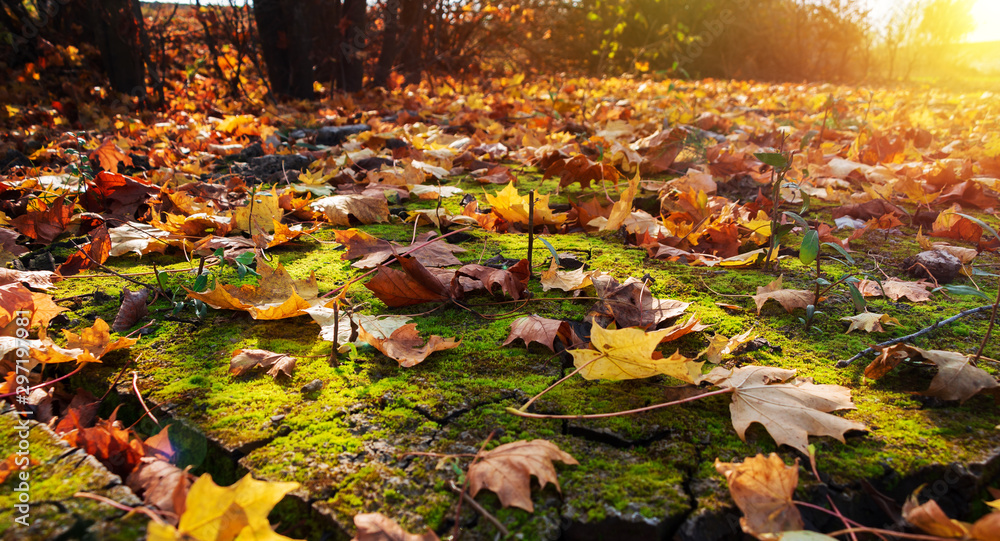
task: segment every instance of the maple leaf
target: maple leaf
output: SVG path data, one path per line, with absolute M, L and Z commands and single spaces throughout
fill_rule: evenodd
M 667 375 L 693 384 L 700 375 L 702 363 L 697 363 L 677 353 L 668 358 L 654 358 L 653 354 L 657 346 L 670 331 L 668 328 L 660 331 L 646 332 L 637 328 L 630 328 L 615 330 L 604 329 L 595 324 L 592 328 L 590 337 L 592 346 L 596 349 L 577 349 L 569 351 L 581 375 L 588 380 L 598 379 L 619 380 L 645 378 L 660 374 Z
M 305 310 L 317 303 L 318 287 L 314 273 L 306 280 L 294 280 L 280 262 L 273 269 L 258 256 L 256 268 L 260 274 L 258 286 L 246 285 L 240 286 L 217 284 L 214 289 L 203 293 L 194 292 L 185 288 L 189 297 L 201 300 L 213 308 L 246 311 L 255 319 L 266 320 L 288 318 L 306 314 Z
M 337 242 L 345 246 L 346 250 L 341 259 L 348 260 L 362 258 L 351 265 L 358 268 L 372 268 L 384 262 L 395 255 L 405 252 L 426 243 L 409 254 L 416 258 L 423 265 L 441 267 L 462 264 L 454 254 L 465 252 L 466 249 L 441 241 L 427 243 L 434 237 L 435 232 L 428 232 L 417 236 L 409 246 L 404 247 L 396 243 L 380 239 L 358 229 L 350 229 L 334 232 Z
M 363 224 L 381 223 L 387 221 L 389 213 L 388 203 L 383 193 L 379 191 L 378 195 L 334 195 L 321 198 L 311 203 L 311 208 L 324 214 L 329 222 L 334 225 L 350 226 L 349 216 L 353 216 Z
M 305 310 L 321 327 L 320 336 L 323 340 L 339 343 L 346 352 L 346 344 L 351 342 L 352 335 L 356 337 L 357 327 L 363 326 L 373 336 L 384 339 L 397 329 L 408 323 L 411 318 L 407 316 L 378 316 L 359 314 L 339 314 L 339 323 L 335 324 L 337 313 L 332 307 L 324 306 L 315 306 Z M 365 343 L 359 339 L 352 342 L 358 344 Z
M 48 271 L 22 271 L 4 268 L 0 268 L 0 286 L 16 283 L 21 283 L 33 288 L 46 290 L 55 287 L 53 283 L 61 280 L 61 277 L 55 273 Z
M 864 371 L 865 376 L 872 379 L 877 379 L 883 376 L 905 360 L 910 359 L 917 361 L 923 360 L 931 363 L 938 367 L 938 372 L 932 380 L 929 388 L 921 394 L 938 397 L 943 400 L 958 400 L 962 403 L 982 391 L 1000 387 L 994 377 L 984 370 L 971 364 L 971 357 L 960 353 L 938 350 L 927 350 L 904 344 L 896 344 L 882 348 L 875 347 L 881 354 Z
M 457 347 L 461 344 L 461 340 L 445 339 L 437 335 L 432 335 L 425 345 L 416 329 L 417 325 L 410 323 L 397 328 L 386 338 L 380 338 L 368 332 L 362 326 L 358 330 L 359 340 L 366 342 L 397 362 L 403 367 L 411 367 L 424 361 L 431 353 Z
M 782 289 L 782 281 L 783 277 L 779 276 L 777 279 L 765 286 L 757 288 L 757 294 L 750 296 L 755 300 L 758 315 L 762 308 L 767 301 L 772 299 L 778 302 L 787 312 L 791 313 L 797 308 L 804 308 L 815 303 L 815 293 L 811 291 Z
M 581 154 L 569 158 L 559 159 L 548 166 L 543 176 L 543 180 L 559 174 L 561 178 L 559 186 L 564 187 L 574 183 L 579 183 L 583 189 L 589 188 L 592 180 L 610 180 L 616 184 L 621 175 L 614 167 L 595 162 Z
M 897 302 L 900 298 L 905 297 L 914 302 L 924 302 L 930 300 L 931 292 L 926 291 L 934 285 L 922 279 L 915 282 L 905 281 L 894 278 L 882 282 L 882 287 L 875 281 L 864 279 L 857 283 L 857 287 L 864 296 L 877 296 L 884 295 Z
M 78 274 L 82 270 L 93 268 L 105 263 L 109 256 L 112 242 L 106 226 L 102 226 L 91 233 L 91 241 L 83 245 L 55 270 L 61 276 L 70 276 Z
M 970 538 L 969 524 L 946 517 L 947 516 L 934 500 L 930 500 L 923 504 L 919 504 L 917 497 L 919 490 L 909 496 L 903 507 L 903 518 L 911 524 L 932 535 L 945 538 Z M 974 539 L 985 539 L 978 537 Z
M 507 346 L 515 340 L 520 339 L 524 341 L 526 347 L 530 346 L 531 342 L 536 342 L 548 347 L 551 351 L 556 352 L 554 343 L 556 339 L 561 340 L 565 348 L 582 342 L 573 330 L 567 321 L 549 319 L 534 314 L 520 318 L 511 323 L 511 332 L 502 345 Z
M 79 335 L 67 330 L 62 331 L 66 344 L 65 348 L 56 345 L 47 339 L 43 340 L 39 348 L 32 348 L 30 353 L 32 358 L 41 363 L 51 363 L 76 362 L 80 364 L 92 362 L 99 362 L 102 357 L 112 351 L 130 347 L 136 343 L 137 339 L 122 337 L 112 341 L 108 324 L 98 317 L 92 327 L 83 329 Z
M 468 468 L 469 492 L 474 497 L 483 487 L 497 494 L 503 507 L 515 506 L 533 513 L 533 505 L 530 495 L 530 478 L 534 475 L 543 489 L 550 482 L 561 492 L 552 461 L 557 460 L 570 465 L 579 465 L 574 458 L 547 440 L 536 439 L 531 441 L 518 441 L 502 445 L 490 451 L 479 454 L 476 461 Z
M 659 299 L 653 296 L 646 284 L 631 276 L 621 285 L 612 277 L 607 275 L 595 276 L 591 278 L 601 301 L 592 306 L 585 319 L 606 328 L 613 320 L 619 328 L 632 327 L 652 328 L 669 319 L 679 316 L 689 307 L 690 303 L 669 299 Z
M 558 271 L 558 260 L 554 258 L 553 259 L 549 269 L 541 274 L 540 281 L 543 287 L 543 291 L 548 291 L 552 289 L 559 289 L 563 291 L 573 291 L 586 288 L 593 285 L 593 278 L 601 275 L 601 272 L 597 270 L 585 271 L 581 267 L 571 271 Z
M 856 315 L 841 318 L 841 321 L 848 321 L 852 323 L 846 332 L 847 334 L 854 330 L 859 329 L 868 332 L 885 332 L 882 326 L 883 323 L 887 325 L 900 325 L 898 320 L 886 314 L 864 312 Z
M 135 468 L 145 454 L 142 442 L 129 430 L 122 428 L 121 423 L 116 420 L 117 408 L 108 419 L 98 420 L 94 427 L 84 428 L 78 424 L 70 428 L 69 432 L 63 435 L 63 439 L 70 445 L 81 449 L 92 455 L 113 472 L 125 479 Z
M 406 531 L 392 519 L 380 513 L 356 514 L 353 520 L 358 530 L 358 534 L 351 541 L 439 541 L 438 536 L 431 531 L 420 534 L 413 534 Z
M 364 285 L 389 307 L 397 307 L 423 303 L 447 301 L 451 299 L 450 288 L 436 276 L 431 273 L 412 256 L 398 256 L 398 260 L 403 268 L 402 272 L 379 265 L 377 274 Z
M 488 292 L 493 293 L 494 286 L 499 286 L 501 291 L 508 294 L 515 300 L 519 300 L 524 297 L 529 274 L 526 260 L 521 260 L 507 269 L 497 269 L 476 264 L 464 265 L 456 271 L 452 283 L 453 292 L 458 285 L 462 285 L 462 293 L 481 289 L 473 284 L 472 288 L 467 288 L 463 281 L 463 277 L 468 277 L 480 282 L 482 288 Z M 456 297 L 462 296 L 456 293 Z
M 131 158 L 119 149 L 114 143 L 111 138 L 106 138 L 100 146 L 90 155 L 91 159 L 97 159 L 102 169 L 117 173 L 119 162 L 123 162 L 126 166 L 134 166 Z
M 794 501 L 793 495 L 798 483 L 798 458 L 793 466 L 787 466 L 777 454 L 772 453 L 767 457 L 759 454 L 740 463 L 725 463 L 715 459 L 715 469 L 725 477 L 733 499 L 744 515 L 739 522 L 744 532 L 759 538 L 766 535 L 803 529 L 803 521 Z
M 753 327 L 745 332 L 735 336 L 728 338 L 720 333 L 716 333 L 710 340 L 709 346 L 706 349 L 699 353 L 698 357 L 705 356 L 707 361 L 718 365 L 722 360 L 723 355 L 731 354 L 743 344 L 752 340 L 751 335 Z
M 288 355 L 259 349 L 237 349 L 232 354 L 230 362 L 230 373 L 235 376 L 239 376 L 253 369 L 267 369 L 267 374 L 276 380 L 281 375 L 287 378 L 291 378 L 296 362 L 296 358 Z
M 235 540 L 286 541 L 291 539 L 273 532 L 267 517 L 273 507 L 288 493 L 298 488 L 300 484 L 293 482 L 270 482 L 255 480 L 249 474 L 229 487 L 220 487 L 214 483 L 210 474 L 203 474 L 190 486 L 185 503 L 185 510 L 176 528 L 153 521 L 149 523 L 147 534 L 149 541 L 178 541 L 192 539 L 199 541 L 231 541 Z
M 65 231 L 69 224 L 73 213 L 73 204 L 65 205 L 65 196 L 59 196 L 50 205 L 38 199 L 37 210 L 33 210 L 10 220 L 10 224 L 22 234 L 30 237 L 40 243 L 48 244 Z
M 817 385 L 807 380 L 799 379 L 784 383 L 795 375 L 795 371 L 771 367 L 752 366 L 728 370 L 716 368 L 702 379 L 720 387 L 734 389 L 732 401 L 730 405 L 733 426 L 740 438 L 746 442 L 745 432 L 754 422 L 762 424 L 778 445 L 786 444 L 808 455 L 808 435 L 831 436 L 845 443 L 844 433 L 851 430 L 867 431 L 866 425 L 829 414 L 828 412 L 855 408 L 850 399 L 850 389 L 836 385 Z
M 32 292 L 19 282 L 16 282 L 0 286 L 0 328 L 6 327 L 16 316 L 15 312 L 29 308 L 34 304 Z
M 619 229 L 631 215 L 634 198 L 638 194 L 640 181 L 639 175 L 638 173 L 629 181 L 628 186 L 624 192 L 620 195 L 620 200 L 614 203 L 606 222 L 601 227 L 602 231 L 610 230 L 615 231 Z
M 185 501 L 194 477 L 166 461 L 152 457 L 143 457 L 137 467 L 127 477 L 126 484 L 137 494 L 142 496 L 143 501 L 160 509 L 181 516 L 185 511 Z
M 149 292 L 145 287 L 133 292 L 126 287 L 122 290 L 123 301 L 112 325 L 112 330 L 118 333 L 122 333 L 130 328 L 147 315 L 148 311 L 146 303 Z
M 160 189 L 144 181 L 109 171 L 103 171 L 98 173 L 92 181 L 87 181 L 87 188 L 80 198 L 80 204 L 88 211 L 111 215 L 130 220 L 138 217 L 140 208 L 144 205 L 154 196 L 160 193 Z
M 272 187 L 271 191 L 254 194 L 246 206 L 233 209 L 232 216 L 235 231 L 245 231 L 253 235 L 264 233 L 274 233 L 275 229 L 274 223 L 281 221 L 284 212 L 280 205 L 276 187 Z
M 493 212 L 509 222 L 528 225 L 529 219 L 529 197 L 519 195 L 514 185 L 510 183 L 494 196 L 487 193 L 485 197 L 492 206 Z M 548 205 L 549 195 L 535 194 L 534 213 L 533 217 L 535 226 L 548 225 L 558 225 L 564 222 L 568 217 L 564 214 L 554 215 Z
M 149 253 L 164 253 L 170 245 L 165 241 L 171 237 L 170 233 L 150 225 L 137 222 L 128 222 L 121 226 L 107 229 L 112 243 L 109 252 L 109 256 L 119 256 L 133 251 L 140 256 Z

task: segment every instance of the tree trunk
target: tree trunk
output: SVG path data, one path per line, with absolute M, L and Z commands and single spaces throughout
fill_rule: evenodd
M 272 90 L 277 96 L 289 96 L 301 99 L 312 99 L 314 75 L 310 55 L 311 37 L 309 29 L 311 3 L 288 0 L 256 0 L 253 5 L 254 16 L 260 38 L 260 44 Z
M 399 54 L 399 35 L 400 31 L 399 18 L 399 0 L 387 0 L 384 16 L 384 29 L 380 54 L 372 82 L 373 86 L 385 87 L 394 64 Z
M 90 23 L 94 34 L 94 40 L 100 50 L 103 63 L 112 88 L 119 92 L 125 92 L 140 99 L 145 98 L 145 66 L 141 36 L 143 21 L 138 0 L 93 0 L 88 3 Z
M 342 89 L 349 92 L 354 92 L 362 89 L 364 72 L 363 60 L 360 53 L 367 45 L 368 40 L 364 30 L 366 26 L 366 0 L 344 0 L 342 12 L 342 25 L 344 29 L 340 46 L 340 58 L 339 67 L 340 75 L 338 82 Z
M 402 51 L 402 67 L 406 84 L 418 84 L 421 79 L 422 61 L 423 63 L 425 9 L 423 0 L 402 0 L 401 25 L 405 38 L 401 47 Z

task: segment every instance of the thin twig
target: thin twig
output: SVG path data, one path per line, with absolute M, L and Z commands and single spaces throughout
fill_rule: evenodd
M 536 414 L 524 412 L 514 408 L 507 408 L 507 412 L 517 416 L 530 418 L 543 419 L 592 419 L 613 417 L 645 412 L 689 402 L 708 397 L 717 395 L 726 394 L 734 392 L 735 388 L 728 388 L 705 393 L 675 401 L 629 410 L 610 413 L 594 414 L 574 415 Z
M 479 513 L 496 527 L 504 537 L 510 536 L 510 532 L 503 525 L 499 520 L 480 505 L 466 492 L 459 488 L 453 481 L 449 480 L 449 488 L 454 492 L 461 495 L 463 500 L 468 503 L 471 507 Z
M 862 357 L 876 352 L 877 348 L 881 348 L 907 341 L 911 339 L 924 335 L 964 317 L 987 310 L 996 308 L 994 304 L 977 307 L 961 312 L 944 320 L 940 320 L 931 325 L 911 334 L 893 339 L 877 344 L 862 351 L 849 359 L 839 361 L 836 366 L 839 368 L 847 367 L 855 361 Z
M 132 383 L 132 387 L 140 404 L 144 410 L 146 415 L 147 415 L 159 426 L 161 426 L 159 422 L 152 413 L 145 403 L 142 397 L 137 385 L 138 375 L 137 371 L 133 371 L 132 374 L 133 378 Z M 136 423 L 143 418 L 141 417 L 136 421 Z
M 998 310 L 998 306 L 1000 306 L 1000 289 L 998 289 L 997 299 L 996 300 L 992 307 L 992 311 L 988 328 L 986 333 L 975 356 L 972 360 L 973 363 L 977 362 L 981 356 L 986 345 L 991 335 L 996 319 Z
M 81 363 L 76 369 L 65 375 L 58 378 L 41 383 L 28 389 L 29 394 L 35 390 L 49 386 L 68 378 L 80 372 L 87 363 Z M 17 391 L 0 395 L 0 399 L 6 398 L 17 395 Z
M 123 511 L 140 513 L 161 524 L 166 525 L 166 521 L 158 514 L 147 508 L 143 507 L 130 507 L 121 503 L 99 495 L 88 492 L 76 492 L 73 497 L 79 497 L 91 499 L 104 503 Z M 176 514 L 165 511 L 160 512 L 172 515 L 176 517 Z
M 825 535 L 832 537 L 836 537 L 840 535 L 848 534 L 854 532 L 866 533 L 883 534 L 894 537 L 906 539 L 910 539 L 928 541 L 945 541 L 947 538 L 930 535 L 916 534 L 912 534 L 869 527 L 861 527 L 859 528 L 849 528 L 830 533 Z

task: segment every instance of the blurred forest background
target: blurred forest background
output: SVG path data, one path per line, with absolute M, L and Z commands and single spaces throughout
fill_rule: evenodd
M 790 82 L 807 81 L 888 84 L 912 81 L 987 86 L 1000 72 L 1000 43 L 961 43 L 975 25 L 971 0 L 909 0 L 898 2 L 831 0 L 519 0 L 488 2 L 477 0 L 264 0 L 206 4 L 145 3 L 137 0 L 0 0 L 0 76 L 23 84 L 4 87 L 3 103 L 50 102 L 71 120 L 78 118 L 77 104 L 128 94 L 133 103 L 149 108 L 170 108 L 179 97 L 229 99 L 241 105 L 285 98 L 312 99 L 335 92 L 397 88 L 432 78 L 451 80 L 507 75 L 621 75 L 696 78 L 708 77 Z

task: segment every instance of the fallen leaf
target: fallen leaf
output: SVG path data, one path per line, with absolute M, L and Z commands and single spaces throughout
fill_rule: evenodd
M 934 500 L 930 500 L 923 504 L 919 504 L 917 497 L 919 490 L 909 496 L 903 507 L 903 517 L 906 521 L 927 533 L 940 537 L 949 538 L 970 538 L 969 524 L 952 519 L 945 514 Z M 984 539 L 977 537 L 973 539 Z
M 65 196 L 60 196 L 49 205 L 39 199 L 36 209 L 10 220 L 10 224 L 22 234 L 31 238 L 40 243 L 49 244 L 66 230 L 72 217 L 74 204 L 65 205 Z
M 924 302 L 930 300 L 931 292 L 927 290 L 934 285 L 922 279 L 915 282 L 905 281 L 894 278 L 891 278 L 882 282 L 882 287 L 875 281 L 864 279 L 857 284 L 859 291 L 865 296 L 879 296 L 884 295 L 894 301 L 898 301 L 900 298 L 905 297 L 914 302 Z
M 380 513 L 356 514 L 353 521 L 359 532 L 351 541 L 439 541 L 438 536 L 430 531 L 420 534 L 412 534 L 404 530 L 400 525 L 390 518 Z
M 161 510 L 181 516 L 185 511 L 185 501 L 194 478 L 185 471 L 163 460 L 150 457 L 143 457 L 136 468 L 127 476 L 126 483 L 136 494 L 141 496 L 144 502 L 154 506 Z
M 561 492 L 552 460 L 557 460 L 570 465 L 579 464 L 571 455 L 561 450 L 554 444 L 545 440 L 537 439 L 530 441 L 518 441 L 502 445 L 490 451 L 479 454 L 478 459 L 468 469 L 469 491 L 473 498 L 483 487 L 496 493 L 503 507 L 515 506 L 533 513 L 533 504 L 530 497 L 531 475 L 536 476 L 542 489 L 550 482 Z
M 55 270 L 61 276 L 69 276 L 76 275 L 82 270 L 98 267 L 107 261 L 109 256 L 112 242 L 106 226 L 102 226 L 91 233 L 91 241 L 81 246 L 78 246 L 78 250 Z
M 554 258 L 549 269 L 541 274 L 540 281 L 544 291 L 548 291 L 552 289 L 557 289 L 568 292 L 586 288 L 593 285 L 593 278 L 602 274 L 597 270 L 584 271 L 583 267 L 578 268 L 570 271 L 558 271 L 558 261 Z
M 583 189 L 589 188 L 591 181 L 611 181 L 616 184 L 621 174 L 613 167 L 595 162 L 581 154 L 571 157 L 557 160 L 547 167 L 543 176 L 544 180 L 556 175 L 562 177 L 558 186 L 563 187 L 573 183 L 579 183 Z
M 110 171 L 101 171 L 91 180 L 86 183 L 86 190 L 81 196 L 79 202 L 87 211 L 126 220 L 133 220 L 145 214 L 149 207 L 143 208 L 152 197 L 160 193 L 160 188 L 149 183 Z
M 462 281 L 462 277 L 468 277 L 480 282 L 485 290 L 490 293 L 494 293 L 494 288 L 499 287 L 501 291 L 508 294 L 515 300 L 519 300 L 525 296 L 527 283 L 529 276 L 527 265 L 527 260 L 521 260 L 507 269 L 497 269 L 476 264 L 465 265 L 457 270 L 452 281 L 452 290 L 454 291 Z M 461 291 L 467 292 L 464 286 Z M 457 293 L 455 297 L 462 297 Z
M 859 329 L 868 332 L 885 332 L 882 326 L 883 323 L 887 325 L 900 325 L 898 320 L 886 314 L 882 314 L 865 312 L 854 316 L 843 317 L 840 321 L 849 321 L 851 324 L 846 333 Z
M 445 339 L 437 335 L 432 335 L 425 345 L 416 329 L 418 325 L 411 323 L 394 330 L 388 338 L 380 338 L 368 332 L 361 326 L 358 331 L 360 340 L 368 343 L 389 357 L 395 360 L 403 367 L 411 367 L 424 361 L 431 353 L 457 347 L 461 344 L 461 340 Z
M 529 197 L 519 195 L 514 185 L 511 183 L 495 195 L 485 194 L 486 199 L 492 206 L 493 212 L 509 222 L 521 224 L 526 226 L 529 222 Z M 536 194 L 534 201 L 534 213 L 533 218 L 535 226 L 548 225 L 558 225 L 564 222 L 568 217 L 564 214 L 554 215 L 548 205 L 549 195 Z
M 331 224 L 341 226 L 350 226 L 350 215 L 363 224 L 369 224 L 387 222 L 389 213 L 388 203 L 384 195 L 380 192 L 377 196 L 371 195 L 336 195 L 324 197 L 311 202 L 311 209 L 323 213 Z
M 598 295 L 602 300 L 592 307 L 584 319 L 606 328 L 613 320 L 619 328 L 632 327 L 652 328 L 669 319 L 679 316 L 689 307 L 690 303 L 669 299 L 656 299 L 645 283 L 630 276 L 623 284 L 619 284 L 615 279 L 607 275 L 595 276 L 591 277 Z
M 247 285 L 237 286 L 226 284 L 216 284 L 214 289 L 202 293 L 194 292 L 185 288 L 189 297 L 201 300 L 213 308 L 246 311 L 255 319 L 267 320 L 288 318 L 306 314 L 305 310 L 317 303 L 318 287 L 314 273 L 306 280 L 294 280 L 280 262 L 273 269 L 262 259 L 258 257 L 256 268 L 260 275 L 257 286 Z
M 169 246 L 165 239 L 171 238 L 170 233 L 150 225 L 137 222 L 129 222 L 121 226 L 108 229 L 111 241 L 109 256 L 116 257 L 130 252 L 134 252 L 140 255 L 151 253 L 164 253 Z
M 814 291 L 782 289 L 782 281 L 783 277 L 779 276 L 778 278 L 766 286 L 757 288 L 757 294 L 750 296 L 754 299 L 757 309 L 758 315 L 766 302 L 772 299 L 778 302 L 787 312 L 791 313 L 797 308 L 804 308 L 815 303 L 815 295 Z
M 272 187 L 271 191 L 256 193 L 248 202 L 246 206 L 235 208 L 232 212 L 232 220 L 235 231 L 247 231 L 251 236 L 264 233 L 273 233 L 275 229 L 274 223 L 280 223 L 284 213 L 280 205 L 276 187 Z
M 54 287 L 54 282 L 61 280 L 61 277 L 55 273 L 48 271 L 22 271 L 4 268 L 0 268 L 0 286 L 7 285 L 13 283 L 21 283 L 29 287 L 40 289 L 50 289 Z
M 137 339 L 122 337 L 112 341 L 110 334 L 110 328 L 104 320 L 98 318 L 92 327 L 83 329 L 79 335 L 67 330 L 62 331 L 66 344 L 65 348 L 56 345 L 47 339 L 42 342 L 42 347 L 32 349 L 30 353 L 33 359 L 41 363 L 49 363 L 76 362 L 80 364 L 91 362 L 99 362 L 102 357 L 112 351 L 130 347 L 136 343 Z
M 746 441 L 745 431 L 755 422 L 762 424 L 778 445 L 788 445 L 808 455 L 808 435 L 831 436 L 845 443 L 844 433 L 851 430 L 868 430 L 863 424 L 832 415 L 827 412 L 855 408 L 850 399 L 850 389 L 836 385 L 817 385 L 807 380 L 799 379 L 784 383 L 795 375 L 795 371 L 772 367 L 751 366 L 730 370 L 716 368 L 702 379 L 720 387 L 734 389 L 730 410 L 734 427 L 741 440 Z
M 639 191 L 640 180 L 638 171 L 635 176 L 629 180 L 628 186 L 620 196 L 620 200 L 614 203 L 610 213 L 605 224 L 600 227 L 603 232 L 609 230 L 614 231 L 619 229 L 631 215 L 634 199 Z
M 429 271 L 414 256 L 398 256 L 398 260 L 403 269 L 402 272 L 379 265 L 377 274 L 365 283 L 365 287 L 372 291 L 383 303 L 390 307 L 397 307 L 430 302 L 442 302 L 451 300 L 452 296 L 450 285 L 450 280 L 446 283 Z
M 113 138 L 106 138 L 101 145 L 95 151 L 91 153 L 91 160 L 96 158 L 102 169 L 117 174 L 119 161 L 123 163 L 127 166 L 133 166 L 132 159 L 118 148 L 114 143 Z
M 15 282 L 0 286 L 0 328 L 5 327 L 17 317 L 16 312 L 23 310 L 30 309 L 34 303 L 32 292 L 19 282 Z
M 599 379 L 618 380 L 645 378 L 660 374 L 667 375 L 692 384 L 701 374 L 702 363 L 697 363 L 676 353 L 668 358 L 654 358 L 653 353 L 658 345 L 671 329 L 647 332 L 637 328 L 628 328 L 616 330 L 607 330 L 595 324 L 592 328 L 590 338 L 593 349 L 576 349 L 568 351 L 574 358 L 574 364 L 580 371 L 581 376 L 589 380 Z
M 230 362 L 230 373 L 235 376 L 240 376 L 251 370 L 258 369 L 266 369 L 268 375 L 275 379 L 281 375 L 290 379 L 296 363 L 296 358 L 288 355 L 259 349 L 237 349 L 232 354 Z
M 771 534 L 777 534 L 781 532 L 801 530 L 804 526 L 801 515 L 795 504 L 793 495 L 798 483 L 798 458 L 793 466 L 787 466 L 777 454 L 772 453 L 767 457 L 759 454 L 740 463 L 724 463 L 716 459 L 715 468 L 720 474 L 724 475 L 733 499 L 743 514 L 740 524 L 744 532 L 759 538 Z
M 114 332 L 121 333 L 129 329 L 148 314 L 148 309 L 146 303 L 149 292 L 146 288 L 142 288 L 134 292 L 130 291 L 128 287 L 124 287 L 122 291 L 123 301 L 119 309 L 111 328 Z
M 235 540 L 288 541 L 292 540 L 273 531 L 267 517 L 271 510 L 287 494 L 300 486 L 294 482 L 270 482 L 255 480 L 249 474 L 229 487 L 220 487 L 214 483 L 210 474 L 203 474 L 190 486 L 185 503 L 185 510 L 176 528 L 150 520 L 147 533 L 148 541 L 179 541 L 189 539 L 201 541 L 231 541 Z
M 722 356 L 731 354 L 743 344 L 752 340 L 751 335 L 753 328 L 752 328 L 743 333 L 729 338 L 717 332 L 710 340 L 709 346 L 706 349 L 699 353 L 698 357 L 705 356 L 707 361 L 714 364 L 719 364 L 722 360 Z
M 927 350 L 904 344 L 896 344 L 882 348 L 876 348 L 881 354 L 864 371 L 865 376 L 872 379 L 879 379 L 903 361 L 909 359 L 916 361 L 927 361 L 938 367 L 938 372 L 932 380 L 929 388 L 921 394 L 938 397 L 943 400 L 957 400 L 964 402 L 981 391 L 997 388 L 1000 384 L 986 371 L 971 364 L 970 356 L 955 352 L 936 350 Z
M 581 342 L 580 338 L 576 336 L 568 322 L 560 320 L 550 319 L 535 315 L 530 315 L 518 319 L 511 323 L 511 332 L 502 345 L 507 346 L 515 340 L 520 339 L 524 341 L 526 347 L 530 346 L 531 342 L 536 342 L 545 346 L 555 353 L 555 340 L 560 339 L 564 347 L 574 346 Z

